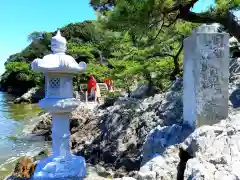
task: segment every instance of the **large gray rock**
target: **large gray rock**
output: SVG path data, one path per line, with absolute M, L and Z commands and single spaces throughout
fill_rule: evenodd
M 155 127 L 159 125 L 163 126 L 165 124 L 169 125 L 182 122 L 182 79 L 178 79 L 166 94 L 157 94 L 151 97 L 141 100 L 131 99 L 125 99 L 115 102 L 114 105 L 100 112 L 99 122 L 98 126 L 99 132 L 97 139 L 93 140 L 92 143 L 81 148 L 78 148 L 78 152 L 90 152 L 89 154 L 94 162 L 104 161 L 107 163 L 114 164 L 116 168 L 125 167 L 128 171 L 137 170 L 140 168 L 142 146 L 148 133 Z M 101 155 L 99 157 L 95 154 Z
M 140 169 L 139 176 L 140 179 L 144 179 L 148 177 L 149 180 L 169 180 L 176 179 L 182 175 L 183 175 L 182 167 L 180 161 L 181 163 L 179 144 L 183 142 L 186 137 L 193 131 L 189 126 L 185 125 L 181 125 L 173 124 L 175 125 L 161 127 L 159 126 L 153 129 L 149 134 L 146 139 L 146 141 L 143 146 L 143 154 L 142 165 Z
M 111 106 L 105 109 L 101 109 L 90 111 L 83 108 L 78 108 L 73 114 L 71 121 L 71 147 L 73 152 L 80 155 L 84 155 L 88 162 L 94 164 L 103 163 L 104 168 L 113 168 L 115 174 L 119 174 L 116 169 L 122 167 L 129 171 L 140 169 L 139 173 L 134 178 L 138 180 L 163 180 L 184 179 L 188 180 L 195 179 L 216 179 L 221 176 L 224 177 L 228 176 L 229 180 L 233 179 L 237 177 L 235 168 L 238 164 L 238 143 L 239 134 L 240 130 L 238 125 L 232 125 L 231 123 L 220 123 L 213 126 L 204 126 L 197 129 L 192 133 L 192 129 L 186 125 L 182 125 L 182 79 L 178 79 L 166 94 L 156 94 L 155 96 L 139 100 L 128 98 L 124 98 L 117 101 Z M 42 129 L 50 132 L 51 122 L 47 117 L 48 121 L 43 119 L 38 125 L 38 133 Z M 239 124 L 239 111 L 230 105 L 229 108 L 235 109 L 230 112 L 231 122 L 235 124 Z M 213 158 L 224 156 L 225 152 L 231 153 L 232 159 L 229 164 L 220 159 L 219 161 Z M 87 179 L 103 179 L 108 178 L 93 174 Z M 232 82 L 230 85 L 230 93 L 238 88 Z M 122 172 L 121 176 L 128 176 L 128 172 Z M 234 146 L 232 142 L 236 142 Z M 226 159 L 229 159 L 229 154 Z
M 240 58 L 238 57 L 234 58 L 230 58 L 230 65 L 229 69 L 230 73 L 230 78 L 232 78 L 234 76 L 238 75 L 240 72 Z
M 232 37 L 232 39 L 231 37 L 229 41 L 230 53 L 230 58 L 231 56 L 229 66 L 230 78 L 229 78 L 231 83 L 232 82 L 239 78 L 240 68 L 240 44 L 237 40 L 236 38 Z
M 44 136 L 47 141 L 51 140 L 51 125 L 52 127 L 51 115 L 48 113 L 44 113 L 46 114 L 43 114 L 38 117 L 38 121 L 31 130 L 31 133 L 35 135 Z
M 143 156 L 140 170 L 138 180 L 144 179 L 155 180 L 181 179 L 190 180 L 206 180 L 210 179 L 217 180 L 234 180 L 239 179 L 239 170 L 236 169 L 240 164 L 240 151 L 239 147 L 240 141 L 240 114 L 238 106 L 239 102 L 239 90 L 240 78 L 238 74 L 237 68 L 230 70 L 235 76 L 229 85 L 229 92 L 230 96 L 229 107 L 229 118 L 220 122 L 212 126 L 203 126 L 197 129 L 193 132 L 190 128 L 180 123 L 171 125 L 171 121 L 166 121 L 170 119 L 173 123 L 179 121 L 176 119 L 182 119 L 182 113 L 181 108 L 171 115 L 176 114 L 172 119 L 171 116 L 164 116 L 168 117 L 164 122 L 170 122 L 169 124 L 165 123 L 165 127 L 158 126 L 149 133 L 143 146 Z M 163 99 L 162 105 L 167 104 L 175 103 L 177 98 L 181 102 L 181 91 L 175 91 L 168 96 L 173 98 L 166 103 L 163 102 L 168 98 Z M 167 109 L 170 107 L 176 108 L 176 105 L 170 106 L 168 104 Z
M 139 170 L 140 166 L 142 150 L 142 146 L 148 133 L 155 127 L 159 125 L 164 126 L 182 122 L 182 81 L 180 78 L 170 89 L 166 94 L 156 94 L 150 97 L 141 99 L 129 98 L 121 98 L 118 100 L 111 106 L 104 109 L 99 109 L 91 111 L 83 108 L 85 107 L 80 107 L 74 112 L 70 122 L 71 138 L 71 148 L 73 153 L 84 156 L 87 160 L 89 162 L 93 164 L 97 164 L 104 161 L 105 166 L 118 169 L 123 167 L 128 171 L 132 171 Z M 42 119 L 36 126 L 33 132 L 40 134 L 41 132 L 46 134 L 49 138 L 51 134 L 51 119 Z
M 239 169 L 240 163 L 240 126 L 230 121 L 222 121 L 222 122 L 213 126 L 205 126 L 195 130 L 184 142 L 182 146 L 193 158 L 187 162 L 185 173 L 184 175 L 185 179 L 190 179 L 217 180 L 225 180 L 223 179 L 235 180 L 240 179 L 240 173 Z
M 159 180 L 157 179 L 165 180 L 169 180 L 176 179 L 177 175 L 177 165 L 179 161 L 180 163 L 180 159 L 178 155 L 179 153 L 179 149 L 174 146 L 170 146 L 165 152 L 161 154 L 162 155 L 157 154 L 143 164 L 138 174 L 138 180 Z
M 166 180 L 171 179 L 200 180 L 236 180 L 240 178 L 239 168 L 240 164 L 240 123 L 236 120 L 240 117 L 234 114 L 231 119 L 224 120 L 219 123 L 212 126 L 203 126 L 197 129 L 193 132 L 187 127 L 175 125 L 168 127 L 158 127 L 151 131 L 143 147 L 143 159 L 142 166 L 139 173 L 139 179 L 143 179 L 148 177 L 149 180 Z
M 149 84 L 139 84 L 136 89 L 132 92 L 130 93 L 130 97 L 135 98 L 141 98 L 139 99 L 144 98 L 150 96 L 156 93 L 157 92 L 156 87 L 148 85 Z
M 71 147 L 73 152 L 80 155 L 84 155 L 88 162 L 94 164 L 103 163 L 105 168 L 118 168 L 123 167 L 128 171 L 136 170 L 140 169 L 136 179 L 141 180 L 156 180 L 160 179 L 164 180 L 182 178 L 189 180 L 193 177 L 197 179 L 205 173 L 210 171 L 211 162 L 200 158 L 210 158 L 203 156 L 204 152 L 198 153 L 198 147 L 201 151 L 202 146 L 194 145 L 195 140 L 198 144 L 211 143 L 206 146 L 212 148 L 211 144 L 214 141 L 219 143 L 226 140 L 220 138 L 217 134 L 220 126 L 224 130 L 222 134 L 228 139 L 232 138 L 231 133 L 228 132 L 229 126 L 229 122 L 224 125 L 204 126 L 192 133 L 192 129 L 186 125 L 182 125 L 182 79 L 178 79 L 173 85 L 168 92 L 164 94 L 160 94 L 140 100 L 129 98 L 122 98 L 115 102 L 114 105 L 107 108 L 90 111 L 83 108 L 79 108 L 74 112 L 71 121 Z M 238 124 L 239 115 L 239 111 L 230 104 L 229 108 L 233 109 L 230 114 L 232 122 Z M 51 121 L 43 119 L 38 126 L 38 132 L 42 129 L 50 131 Z M 236 81 L 230 84 L 229 92 L 231 93 L 237 89 L 235 85 Z M 217 149 L 222 144 L 214 144 L 213 148 Z M 127 176 L 128 172 L 123 172 L 121 176 Z M 230 145 L 228 140 L 225 145 Z M 192 153 L 194 148 L 197 153 Z M 204 168 L 210 169 L 205 172 Z M 217 153 L 221 153 L 221 151 L 215 153 L 217 158 Z M 213 177 L 205 175 L 207 177 Z M 102 179 L 107 177 L 101 177 Z
M 154 157 L 155 157 L 164 153 L 169 146 L 176 145 L 182 143 L 193 131 L 190 126 L 184 125 L 179 125 L 175 124 L 171 126 L 163 126 L 165 127 L 158 126 L 151 131 L 147 137 L 145 142 L 143 146 L 143 152 L 142 165 L 143 165 L 149 161 Z
M 171 87 L 170 90 L 165 93 L 163 100 L 160 106 L 158 106 L 156 113 L 163 121 L 164 123 L 164 125 L 171 125 L 176 123 L 180 123 L 180 125 L 183 121 L 183 79 L 178 77 Z

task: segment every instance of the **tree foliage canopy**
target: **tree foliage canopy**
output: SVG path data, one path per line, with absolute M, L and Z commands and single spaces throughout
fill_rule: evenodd
M 233 13 L 233 11 L 240 10 L 240 0 L 215 0 L 215 6 L 210 6 L 207 10 L 200 13 L 196 13 L 192 11 L 192 7 L 200 0 L 106 0 L 91 0 L 90 3 L 96 11 L 107 14 L 107 18 L 105 18 L 109 26 L 113 26 L 111 27 L 126 30 L 131 30 L 134 32 L 142 31 L 144 32 L 152 28 L 156 28 L 167 27 L 176 22 L 181 20 L 194 23 L 219 23 L 223 25 L 228 31 L 231 35 L 235 36 L 240 41 L 240 30 L 239 32 L 240 25 Z
M 195 27 L 202 23 L 219 23 L 223 25 L 225 30 L 240 40 L 240 26 L 232 11 L 240 8 L 240 0 L 216 0 L 214 5 L 204 12 L 198 13 L 192 12 L 192 8 L 199 0 L 91 0 L 90 4 L 97 12 L 97 21 L 86 21 L 79 23 L 72 23 L 60 29 L 62 34 L 68 40 L 68 45 L 67 54 L 71 55 L 75 58 L 77 62 L 83 61 L 88 64 L 86 72 L 74 78 L 74 84 L 86 83 L 89 75 L 94 75 L 97 80 L 102 82 L 105 77 L 112 77 L 118 87 L 130 90 L 131 86 L 137 83 L 146 83 L 157 86 L 161 90 L 165 90 L 177 76 L 182 76 L 183 43 L 183 39 L 189 35 Z M 30 44 L 21 52 L 11 55 L 5 64 L 6 72 L 2 75 L 0 84 L 2 88 L 7 89 L 8 86 L 20 87 L 22 83 L 27 83 L 29 88 L 38 85 L 42 85 L 43 79 L 42 75 L 33 73 L 30 68 L 30 63 L 36 58 L 41 58 L 45 55 L 51 53 L 50 48 L 50 43 L 51 37 L 57 32 L 33 32 L 28 37 Z

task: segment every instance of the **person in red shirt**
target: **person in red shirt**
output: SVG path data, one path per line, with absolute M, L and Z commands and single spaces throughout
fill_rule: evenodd
M 86 98 L 86 102 L 89 100 L 95 100 L 95 103 L 98 99 L 97 90 L 100 88 L 97 88 L 97 83 L 94 77 L 92 76 L 90 76 L 90 78 L 87 84 Z
M 113 80 L 110 78 L 106 78 L 105 77 L 104 82 L 108 87 L 109 92 L 110 91 L 113 91 Z
M 94 77 L 92 76 L 91 75 L 87 85 L 87 91 L 90 95 L 91 94 L 91 90 L 95 91 L 96 89 L 96 85 L 97 83 Z

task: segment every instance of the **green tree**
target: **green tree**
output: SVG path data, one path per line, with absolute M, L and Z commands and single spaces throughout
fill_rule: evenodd
M 30 68 L 30 64 L 23 62 L 9 62 L 5 67 L 6 71 L 4 73 L 1 77 L 1 84 L 0 82 L 1 88 L 2 88 L 6 90 L 10 87 L 14 89 L 18 89 L 22 92 L 24 92 L 28 90 L 29 88 L 37 86 L 42 86 L 43 84 L 43 79 L 42 75 L 38 73 L 34 73 Z
M 123 29 L 130 29 L 134 31 L 134 32 L 145 31 L 156 27 L 160 29 L 163 27 L 168 27 L 177 22 L 181 20 L 194 23 L 218 23 L 222 24 L 229 33 L 234 36 L 240 41 L 240 24 L 238 20 L 233 13 L 235 11 L 240 9 L 240 0 L 215 0 L 215 6 L 210 7 L 205 11 L 200 13 L 196 13 L 192 11 L 192 7 L 200 0 L 133 0 L 91 0 L 90 3 L 96 11 L 101 12 L 108 14 L 108 20 L 110 24 L 116 27 Z
M 177 22 L 175 25 L 168 28 L 164 28 L 158 36 L 156 36 L 157 28 L 143 34 L 132 31 L 110 28 L 115 26 L 110 26 L 109 21 L 104 20 L 105 16 L 99 15 L 99 20 L 95 21 L 85 21 L 81 23 L 70 24 L 60 29 L 63 36 L 68 40 L 68 48 L 67 53 L 75 58 L 77 62 L 83 61 L 88 64 L 86 72 L 75 77 L 74 82 L 75 87 L 82 83 L 86 83 L 90 75 L 94 75 L 98 82 L 102 82 L 105 77 L 112 77 L 118 86 L 130 91 L 129 87 L 135 83 L 146 83 L 160 87 L 160 89 L 164 89 L 169 85 L 171 77 L 181 73 L 181 59 L 182 55 L 179 50 L 181 47 L 181 41 L 183 37 L 190 33 L 194 24 L 189 23 Z M 36 58 L 41 58 L 45 55 L 51 53 L 50 48 L 50 43 L 51 37 L 57 32 L 33 32 L 28 38 L 31 44 L 22 51 L 16 54 L 10 56 L 8 60 L 5 64 L 6 70 L 1 79 L 1 85 L 4 89 L 10 86 L 14 88 L 22 87 L 21 84 L 25 81 L 28 85 L 25 89 L 41 84 L 43 80 L 42 76 L 34 73 L 29 67 L 31 62 Z
M 232 11 L 240 9 L 240 0 L 227 0 L 215 1 L 216 6 L 210 8 L 204 12 L 200 13 L 192 12 L 192 8 L 199 0 L 185 0 L 181 1 L 175 0 L 107 0 L 109 1 L 101 0 L 91 0 L 90 3 L 95 10 L 100 13 L 98 21 L 99 20 L 104 28 L 119 32 L 124 32 L 129 34 L 132 44 L 129 46 L 124 46 L 130 49 L 129 47 L 134 47 L 136 52 L 142 52 L 142 54 L 138 54 L 137 56 L 146 61 L 170 59 L 173 61 L 173 67 L 169 77 L 173 81 L 177 75 L 181 75 L 182 67 L 182 59 L 183 39 L 186 38 L 199 23 L 221 23 L 229 33 L 240 40 L 239 25 L 238 21 Z M 124 54 L 128 58 L 136 60 L 136 55 L 132 50 L 119 53 L 120 49 L 116 52 L 123 58 Z M 141 66 L 145 69 L 145 77 L 151 82 L 152 81 L 149 75 L 151 72 L 146 71 L 147 68 L 146 63 L 141 62 Z M 154 68 L 151 68 L 154 72 Z

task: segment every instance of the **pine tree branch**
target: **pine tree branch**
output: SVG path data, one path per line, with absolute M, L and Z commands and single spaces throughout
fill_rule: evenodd
M 177 75 L 180 73 L 180 67 L 179 63 L 178 59 L 179 61 L 179 56 L 183 49 L 183 41 L 181 45 L 181 46 L 178 51 L 177 53 L 173 58 L 174 65 L 174 69 L 170 76 L 170 80 L 175 80 Z
M 220 16 L 212 14 L 204 13 L 196 13 L 189 11 L 188 13 L 179 15 L 179 18 L 183 20 L 195 23 L 217 23 L 221 24 L 227 29 L 230 34 L 240 41 L 240 24 L 235 16 L 235 15 L 230 12 L 226 15 L 224 16 Z
M 198 2 L 198 0 L 192 0 L 190 1 L 186 4 L 184 5 L 180 2 L 178 2 L 170 8 L 166 8 L 164 11 L 165 14 L 172 13 L 180 10 L 181 11 L 186 12 L 190 11 L 190 10 L 194 5 L 194 4 Z
M 178 15 L 179 20 L 180 19 L 194 23 L 215 23 L 219 18 L 213 15 L 214 14 L 210 15 L 209 13 L 195 13 L 190 11 L 188 12 L 183 14 L 183 13 Z
M 183 49 L 183 42 L 182 42 L 180 47 L 177 53 L 174 57 L 174 59 L 178 59 L 179 56 Z
M 194 4 L 198 2 L 198 0 L 193 0 L 188 3 L 184 5 L 180 3 L 177 3 L 172 7 L 168 9 L 165 9 L 164 12 L 166 14 L 176 12 L 178 11 L 179 14 L 177 16 L 178 19 L 180 19 L 194 23 L 219 23 L 223 25 L 228 31 L 229 33 L 240 41 L 240 24 L 234 14 L 229 11 L 225 16 L 221 15 L 219 15 L 210 12 L 196 13 L 189 10 L 194 6 Z

